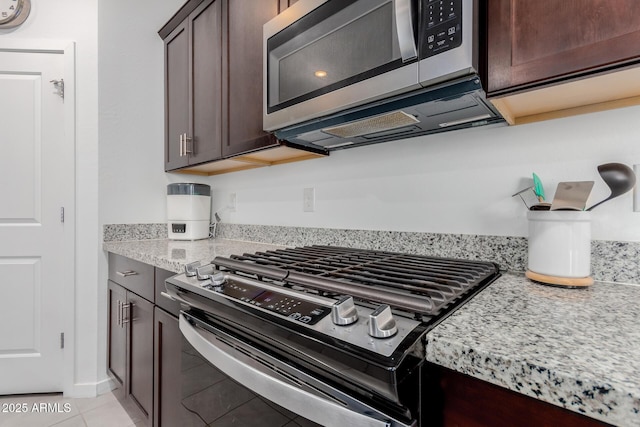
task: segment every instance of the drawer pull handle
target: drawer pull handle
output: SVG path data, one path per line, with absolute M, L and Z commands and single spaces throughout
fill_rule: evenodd
M 139 275 L 138 274 L 136 271 L 130 270 L 126 270 L 128 271 L 119 272 L 121 271 L 116 271 L 116 274 L 122 277 L 126 277 L 135 275 Z

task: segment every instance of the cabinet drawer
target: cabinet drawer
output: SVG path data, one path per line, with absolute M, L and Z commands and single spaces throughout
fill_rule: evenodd
M 156 305 L 171 314 L 178 316 L 180 311 L 180 303 L 179 303 L 161 295 L 161 293 L 166 293 L 165 280 L 170 277 L 176 274 L 176 273 L 165 270 L 156 267 L 155 280 L 155 301 Z
M 111 253 L 109 253 L 109 279 L 119 284 L 125 288 L 141 296 L 151 302 L 154 302 L 154 267 L 150 265 Z

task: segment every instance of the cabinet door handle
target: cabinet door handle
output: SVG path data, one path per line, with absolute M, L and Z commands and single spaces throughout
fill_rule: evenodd
M 121 307 L 122 312 L 121 315 L 121 327 L 124 327 L 125 324 L 130 322 L 131 320 L 131 315 L 133 303 L 130 303 L 126 304 L 122 304 Z
M 138 272 L 131 270 L 120 272 L 122 271 L 116 271 L 116 274 L 122 277 L 126 277 L 136 275 L 138 275 Z
M 184 150 L 185 156 L 193 153 L 193 151 L 189 149 L 189 143 L 192 142 L 192 138 L 187 136 L 187 133 L 185 133 L 184 136 Z
M 183 151 L 184 153 L 184 139 L 183 141 L 184 134 L 180 134 L 179 138 L 180 142 L 179 151 L 179 156 L 182 157 L 184 156 Z
M 121 319 L 122 314 L 122 302 L 119 300 L 117 300 L 117 326 L 122 326 L 122 322 L 121 324 L 122 318 Z

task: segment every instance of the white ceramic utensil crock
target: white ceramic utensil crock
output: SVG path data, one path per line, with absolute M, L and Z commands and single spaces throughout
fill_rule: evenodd
M 591 213 L 584 211 L 528 211 L 527 216 L 529 223 L 528 250 L 528 267 L 530 271 L 538 274 L 563 278 L 584 278 L 590 276 L 591 242 Z

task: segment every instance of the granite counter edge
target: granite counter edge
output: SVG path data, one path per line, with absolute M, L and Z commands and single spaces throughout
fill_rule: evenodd
M 451 339 L 431 336 L 427 346 L 426 361 L 472 377 L 598 420 L 618 426 L 633 426 L 633 418 L 638 419 L 637 406 L 637 398 L 621 384 L 613 383 L 607 380 L 573 376 L 569 373 L 556 371 L 547 367 L 534 364 L 522 359 L 486 352 L 476 348 L 470 348 Z
M 107 252 L 115 254 L 159 268 L 177 273 L 183 272 L 184 265 L 188 262 L 175 262 L 159 256 L 150 255 L 141 251 L 129 248 L 121 242 L 103 242 L 103 250 Z

